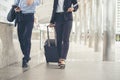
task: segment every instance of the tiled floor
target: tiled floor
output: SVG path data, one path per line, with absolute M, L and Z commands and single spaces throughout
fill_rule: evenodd
M 92 48 L 88 48 L 87 46 L 83 46 L 81 43 L 80 45 L 78 44 L 73 46 L 73 42 L 70 47 L 70 49 L 67 61 L 66 62 L 66 68 L 62 70 L 57 66 L 57 64 L 50 63 L 48 66 L 44 61 L 40 61 L 38 56 L 33 57 L 30 63 L 30 67 L 27 69 L 22 69 L 21 67 L 21 63 L 17 63 L 9 66 L 2 69 L 0 69 L 0 80 L 120 80 L 120 63 L 118 62 L 103 62 L 101 61 L 102 55 L 100 52 L 94 52 Z M 75 42 L 74 44 L 76 44 Z
M 28 71 L 15 77 L 10 79 L 11 80 L 120 80 L 120 63 L 116 63 L 110 62 L 112 63 L 106 62 L 102 62 L 104 63 L 98 62 L 84 62 L 74 61 L 76 62 L 72 61 L 74 62 L 68 62 L 66 67 L 67 68 L 63 70 L 59 69 L 58 68 L 57 66 L 52 64 L 53 65 L 48 65 L 48 66 L 45 64 L 39 65 Z

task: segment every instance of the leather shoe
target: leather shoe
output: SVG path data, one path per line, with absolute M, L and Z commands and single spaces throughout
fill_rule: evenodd
M 28 66 L 27 61 L 25 60 L 22 61 L 22 66 L 23 68 L 27 68 Z
M 30 57 L 27 61 L 27 64 L 31 59 Z

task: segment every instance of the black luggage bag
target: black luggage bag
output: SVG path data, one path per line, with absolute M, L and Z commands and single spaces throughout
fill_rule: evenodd
M 58 62 L 59 58 L 59 53 L 58 55 L 57 49 L 56 38 L 54 39 L 49 39 L 49 30 L 47 25 L 47 34 L 48 38 L 45 42 L 44 47 L 44 51 L 47 64 L 49 62 Z

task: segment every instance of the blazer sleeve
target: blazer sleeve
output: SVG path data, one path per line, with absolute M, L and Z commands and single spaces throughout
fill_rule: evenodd
M 74 11 L 74 12 L 77 11 L 78 7 L 79 7 L 78 4 L 77 0 L 72 0 Z
M 50 23 L 54 24 L 55 20 L 55 8 L 54 10 L 55 6 L 55 0 L 54 1 L 53 7 L 52 14 L 51 18 Z

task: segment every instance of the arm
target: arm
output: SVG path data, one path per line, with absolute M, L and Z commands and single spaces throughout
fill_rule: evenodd
M 14 5 L 11 7 L 14 7 L 15 11 L 16 12 L 20 12 L 22 10 L 17 6 L 19 6 L 20 0 L 14 0 Z
M 51 18 L 50 23 L 53 24 L 54 24 L 54 20 L 55 16 L 54 11 L 55 4 L 55 0 L 54 0 L 53 9 Z
M 74 13 L 76 10 L 77 12 L 78 6 L 79 8 L 77 0 L 72 0 L 74 11 L 73 9 Z
M 51 18 L 50 23 L 54 24 L 54 16 L 55 18 L 54 13 L 52 10 L 52 14 Z
M 77 11 L 78 7 L 78 3 L 77 0 L 72 0 L 73 7 L 68 8 L 67 12 L 73 12 Z

